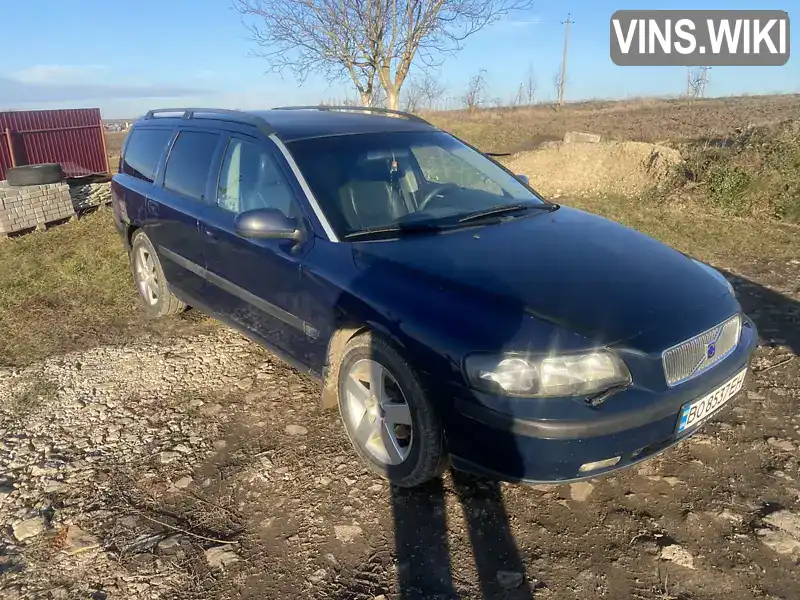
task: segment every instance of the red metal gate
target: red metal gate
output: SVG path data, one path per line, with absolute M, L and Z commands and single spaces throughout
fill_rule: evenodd
M 86 109 L 74 109 L 6 112 L 0 113 L 0 180 L 4 179 L 6 169 L 13 166 L 46 163 L 60 163 L 68 177 L 79 177 L 88 175 L 109 173 L 104 133 L 99 108 Z

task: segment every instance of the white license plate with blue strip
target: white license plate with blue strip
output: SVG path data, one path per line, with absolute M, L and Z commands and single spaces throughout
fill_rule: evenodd
M 677 433 L 680 434 L 697 426 L 708 419 L 733 397 L 736 393 L 742 389 L 745 379 L 747 370 L 746 368 L 708 394 L 700 398 L 683 405 L 680 412 Z

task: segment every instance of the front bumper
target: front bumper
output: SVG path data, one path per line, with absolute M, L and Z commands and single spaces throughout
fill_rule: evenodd
M 503 480 L 531 482 L 565 482 L 593 477 L 631 466 L 663 451 L 694 433 L 696 429 L 677 436 L 675 430 L 681 406 L 709 392 L 729 379 L 749 364 L 757 343 L 757 331 L 751 320 L 745 317 L 740 342 L 730 356 L 707 372 L 688 382 L 659 394 L 658 398 L 634 409 L 625 411 L 597 410 L 587 419 L 533 419 L 498 411 L 473 398 L 455 397 L 447 424 L 448 441 L 454 468 L 479 473 Z M 582 464 L 619 457 L 615 465 L 583 473 L 579 471 Z M 625 404 L 624 394 L 636 398 L 636 390 L 627 390 L 609 398 L 606 402 Z

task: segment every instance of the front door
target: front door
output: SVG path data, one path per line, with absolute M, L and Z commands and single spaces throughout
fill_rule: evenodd
M 300 262 L 314 241 L 310 234 L 302 245 L 290 240 L 256 240 L 241 237 L 234 232 L 234 220 L 239 212 L 260 208 L 277 208 L 288 216 L 302 220 L 300 207 L 277 150 L 264 141 L 242 135 L 230 137 L 223 158 L 215 195 L 215 202 L 207 207 L 200 226 L 204 241 L 204 250 L 207 266 L 205 300 L 213 310 L 231 319 L 276 349 L 307 365 L 309 349 L 319 333 L 298 317 L 301 305 Z

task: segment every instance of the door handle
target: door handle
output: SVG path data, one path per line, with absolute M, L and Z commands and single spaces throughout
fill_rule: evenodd
M 204 233 L 207 239 L 213 243 L 218 243 L 218 238 L 217 233 L 202 224 L 200 227 L 202 232 Z

